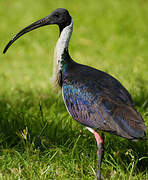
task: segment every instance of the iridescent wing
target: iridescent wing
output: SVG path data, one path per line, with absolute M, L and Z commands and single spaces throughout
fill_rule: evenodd
M 104 77 L 103 81 L 97 77 L 97 75 L 104 72 L 99 72 L 94 71 L 96 75 L 89 74 L 88 70 L 84 71 L 81 67 L 81 71 L 77 71 L 74 77 L 73 74 L 69 74 L 64 80 L 63 87 L 63 96 L 65 104 L 69 112 L 73 118 L 82 124 L 86 126 L 109 132 L 117 135 L 131 139 L 141 137 L 144 135 L 143 129 L 145 129 L 144 125 L 143 120 L 140 115 L 133 107 L 133 103 L 131 98 L 127 91 L 122 86 L 117 80 L 108 75 Z M 108 84 L 104 83 L 108 81 Z M 78 79 L 79 75 L 81 78 Z

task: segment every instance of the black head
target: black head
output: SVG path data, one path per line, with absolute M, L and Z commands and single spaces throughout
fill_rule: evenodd
M 59 27 L 61 32 L 66 26 L 70 25 L 71 21 L 71 16 L 70 16 L 68 11 L 66 9 L 62 8 L 59 8 L 55 10 L 49 15 L 51 20 L 51 24 L 57 24 Z
M 12 43 L 24 34 L 28 32 L 38 28 L 46 25 L 57 24 L 59 27 L 60 29 L 60 33 L 66 26 L 70 25 L 71 21 L 71 16 L 70 16 L 68 11 L 66 9 L 62 8 L 59 8 L 55 10 L 49 15 L 47 16 L 46 17 L 39 20 L 26 27 L 13 37 L 6 46 L 3 52 L 4 53 L 6 52 L 9 47 L 10 47 Z

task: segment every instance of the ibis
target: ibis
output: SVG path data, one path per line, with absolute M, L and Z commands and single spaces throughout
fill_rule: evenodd
M 77 121 L 86 127 L 94 136 L 96 140 L 97 146 L 98 163 L 97 164 L 96 179 L 98 180 L 102 178 L 101 171 L 101 164 L 104 151 L 104 132 L 106 132 L 132 140 L 140 139 L 144 137 L 146 133 L 146 127 L 143 120 L 141 116 L 134 107 L 134 103 L 129 93 L 123 85 L 116 79 L 110 75 L 104 72 L 86 65 L 80 64 L 74 61 L 71 57 L 68 50 L 69 44 L 70 39 L 73 31 L 73 20 L 69 13 L 66 9 L 62 8 L 58 8 L 46 17 L 39 20 L 26 27 L 14 36 L 9 42 L 4 49 L 3 53 L 5 53 L 12 44 L 14 42 L 20 37 L 24 34 L 43 26 L 56 24 L 59 28 L 59 37 L 55 48 L 54 57 L 54 62 L 53 79 L 56 85 L 61 87 L 63 98 L 67 110 L 73 119 Z M 98 134 L 98 131 L 101 131 L 101 135 Z

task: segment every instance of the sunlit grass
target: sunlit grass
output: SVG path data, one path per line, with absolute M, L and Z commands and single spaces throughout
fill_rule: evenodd
M 147 26 L 148 14 L 147 8 L 148 2 L 143 0 L 120 1 L 116 0 L 92 1 L 62 1 L 58 0 L 52 1 L 33 1 L 2 0 L 0 3 L 0 45 L 1 49 L 0 60 L 0 152 L 0 179 L 8 180 L 21 179 L 80 179 L 94 179 L 94 172 L 97 166 L 96 147 L 96 143 L 93 136 L 80 125 L 69 117 L 65 107 L 60 93 L 55 92 L 50 83 L 50 78 L 52 74 L 53 58 L 53 52 L 56 41 L 58 37 L 58 28 L 54 26 L 42 28 L 29 33 L 17 41 L 8 51 L 5 56 L 2 53 L 3 49 L 7 42 L 20 30 L 31 23 L 45 16 L 58 7 L 64 7 L 69 10 L 74 20 L 74 30 L 70 44 L 70 52 L 72 57 L 78 62 L 89 65 L 108 72 L 121 81 L 132 95 L 137 109 L 142 115 L 148 125 L 148 38 L 148 28 Z M 148 179 L 148 145 L 147 141 L 132 142 L 112 135 L 106 134 L 105 147 L 105 154 L 102 166 L 102 173 L 105 179 L 142 180 Z

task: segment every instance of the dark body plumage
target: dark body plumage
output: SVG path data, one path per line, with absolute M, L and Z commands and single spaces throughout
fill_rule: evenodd
M 121 83 L 107 73 L 101 71 L 88 66 L 82 65 L 75 62 L 69 56 L 67 50 L 63 56 L 64 60 L 62 75 L 61 84 L 63 88 L 63 95 L 65 103 L 69 112 L 73 118 L 81 123 L 86 126 L 94 128 L 121 136 L 130 139 L 139 138 L 144 136 L 145 127 L 144 122 L 142 118 L 138 112 L 134 109 L 133 102 L 131 97 L 127 90 L 121 85 Z

